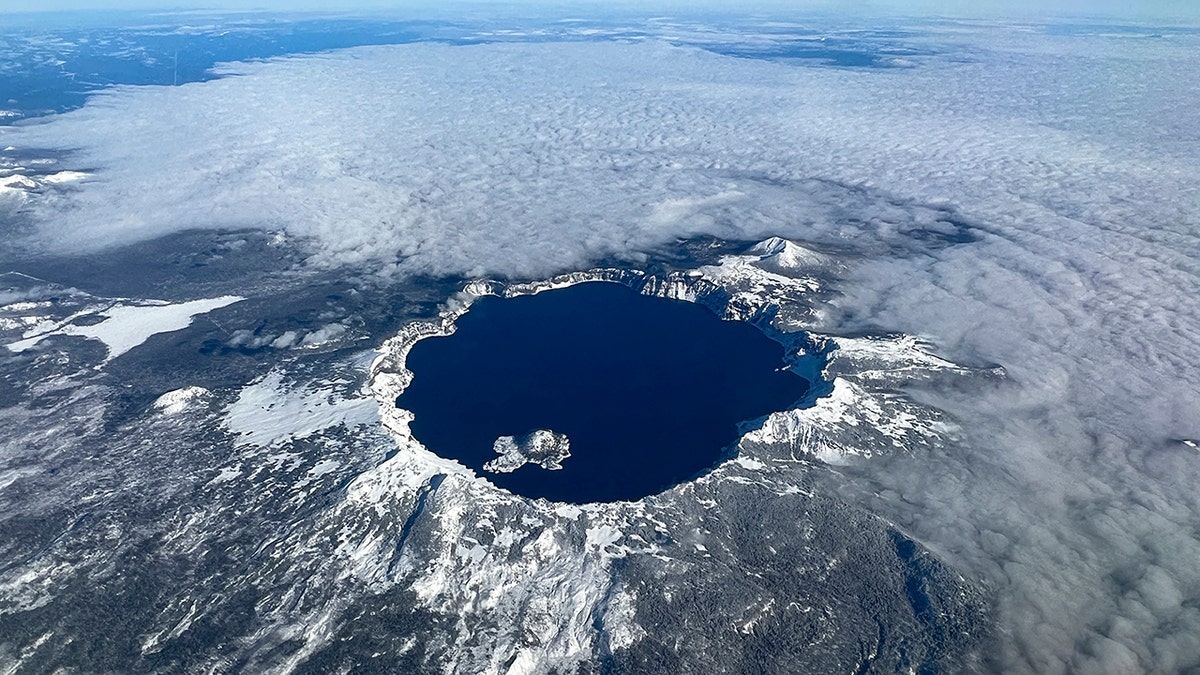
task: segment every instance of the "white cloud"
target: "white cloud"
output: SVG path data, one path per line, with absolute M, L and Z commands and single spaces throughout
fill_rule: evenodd
M 380 47 L 228 67 L 226 79 L 174 88 L 120 88 L 95 98 L 86 108 L 29 127 L 5 130 L 0 144 L 76 151 L 73 161 L 96 172 L 94 180 L 28 198 L 38 222 L 34 245 L 59 249 L 141 239 L 188 227 L 262 227 L 307 239 L 313 266 L 362 266 L 386 272 L 542 275 L 611 255 L 631 255 L 690 233 L 751 238 L 777 234 L 837 244 L 855 260 L 832 322 L 841 327 L 881 326 L 927 337 L 948 357 L 1003 363 L 1013 381 L 995 389 L 919 393 L 960 420 L 967 446 L 904 457 L 880 457 L 843 470 L 868 503 L 970 573 L 985 576 L 996 586 L 1009 638 L 999 664 L 1007 670 L 1103 672 L 1107 668 L 1175 670 L 1200 663 L 1198 497 L 1200 455 L 1171 439 L 1200 437 L 1200 213 L 1199 142 L 1200 46 L 1192 35 L 1134 41 L 1117 36 L 1060 37 L 959 27 L 930 39 L 960 51 L 917 68 L 891 71 L 797 68 L 651 44 L 577 44 Z M 981 240 L 960 246 L 935 245 L 950 216 L 976 226 Z
M 120 88 L 98 96 L 81 110 L 5 134 L 5 140 L 25 148 L 76 150 L 74 161 L 98 171 L 104 178 L 48 195 L 30 205 L 40 221 L 38 245 L 84 249 L 147 238 L 186 228 L 261 227 L 311 239 L 313 265 L 356 264 L 411 272 L 540 275 L 694 233 L 751 237 L 785 228 L 795 235 L 845 209 L 886 211 L 901 219 L 911 213 L 838 185 L 809 181 L 798 190 L 767 181 L 782 166 L 796 168 L 795 146 L 778 148 L 780 110 L 802 101 L 793 71 L 769 67 L 764 83 L 761 65 L 660 46 L 609 45 L 451 47 L 432 45 L 374 48 L 227 67 L 228 79 L 179 87 Z M 793 90 L 785 101 L 774 101 L 780 86 Z

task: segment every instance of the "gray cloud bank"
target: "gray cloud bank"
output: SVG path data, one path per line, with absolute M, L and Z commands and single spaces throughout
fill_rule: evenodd
M 1169 672 L 1200 666 L 1200 497 L 1200 453 L 1175 439 L 1200 437 L 1200 104 L 1200 45 L 1193 36 L 1143 41 L 1117 36 L 1054 37 L 1020 31 L 957 30 L 934 37 L 962 52 L 912 69 L 881 71 L 793 67 L 653 44 L 430 45 L 372 48 L 225 67 L 226 79 L 174 88 L 121 88 L 97 97 L 83 109 L 0 134 L 0 145 L 72 151 L 72 162 L 96 171 L 92 181 L 20 199 L 36 222 L 24 245 L 51 250 L 79 250 L 197 227 L 262 227 L 306 239 L 312 266 L 369 268 L 387 274 L 545 274 L 615 254 L 630 257 L 676 237 L 704 233 L 740 239 L 779 234 L 835 245 L 857 257 L 856 267 L 829 319 L 831 329 L 878 326 L 925 335 L 952 357 L 1001 362 L 1012 381 L 991 390 L 917 392 L 963 420 L 968 442 L 943 454 L 881 458 L 847 470 L 847 488 L 965 570 L 995 584 L 1007 636 L 994 664 L 1000 669 L 1042 672 Z M 929 246 L 928 233 L 945 231 L 947 216 L 975 225 L 981 240 L 957 246 Z

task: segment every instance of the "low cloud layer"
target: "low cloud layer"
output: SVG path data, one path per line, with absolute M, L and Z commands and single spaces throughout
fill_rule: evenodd
M 634 257 L 676 237 L 704 233 L 741 239 L 777 234 L 823 243 L 856 263 L 830 318 L 830 329 L 881 327 L 926 336 L 953 359 L 1002 363 L 1012 380 L 992 390 L 918 392 L 965 422 L 968 444 L 937 456 L 879 458 L 845 472 L 865 503 L 900 524 L 952 562 L 994 584 L 1009 637 L 995 665 L 1006 670 L 1101 672 L 1172 671 L 1200 665 L 1199 499 L 1200 453 L 1179 439 L 1200 438 L 1200 176 L 1200 62 L 1196 37 L 1061 36 L 962 29 L 923 37 L 949 53 L 917 68 L 882 71 L 795 67 L 655 44 L 423 45 L 371 48 L 226 67 L 226 79 L 174 88 L 121 88 L 97 97 L 81 110 L 0 134 L 0 146 L 69 151 L 72 167 L 95 171 L 91 181 L 20 198 L 35 222 L 23 245 L 44 250 L 79 250 L 191 228 L 258 227 L 305 240 L 311 265 L 395 273 L 543 275 L 610 256 Z M 948 246 L 969 225 L 976 241 Z
M 822 73 L 812 82 L 804 71 L 658 45 L 431 45 L 373 48 L 226 67 L 227 79 L 179 87 L 120 88 L 98 96 L 83 109 L 4 134 L 0 140 L 20 147 L 71 151 L 71 164 L 97 171 L 94 181 L 77 190 L 48 192 L 30 204 L 37 228 L 26 244 L 49 250 L 87 250 L 193 228 L 265 228 L 307 239 L 314 266 L 356 265 L 408 273 L 541 275 L 609 256 L 634 254 L 673 238 L 702 233 L 735 238 L 778 233 L 839 238 L 933 226 L 945 212 L 895 203 L 889 196 L 824 179 L 820 170 L 844 151 L 822 126 L 852 138 L 858 131 L 843 120 L 839 73 Z M 847 214 L 865 222 L 845 227 Z

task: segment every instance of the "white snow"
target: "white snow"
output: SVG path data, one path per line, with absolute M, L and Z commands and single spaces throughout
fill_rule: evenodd
M 86 172 L 66 170 L 46 175 L 40 176 L 39 179 L 42 183 L 49 184 L 59 184 L 77 182 L 88 178 L 91 174 Z
M 210 393 L 207 389 L 197 386 L 189 386 L 165 393 L 156 399 L 152 407 L 167 415 L 175 415 L 184 411 L 196 403 L 207 397 Z
M 914 335 L 897 335 L 893 336 L 876 336 L 856 338 L 838 337 L 834 340 L 838 348 L 831 354 L 831 370 L 850 373 L 860 382 L 887 380 L 894 382 L 899 378 L 920 379 L 939 372 L 966 373 L 970 371 L 933 353 L 934 346 L 928 341 Z M 840 366 L 843 361 L 850 362 L 844 367 Z
M 534 464 L 546 470 L 562 470 L 562 462 L 571 457 L 569 440 L 566 435 L 543 429 L 538 429 L 528 434 L 516 437 L 512 436 L 501 436 L 494 442 L 493 449 L 498 456 L 485 464 L 483 470 L 496 473 L 510 473 L 527 464 Z
M 341 465 L 341 463 L 335 460 L 329 459 L 320 461 L 309 470 L 307 475 L 313 478 L 335 472 Z
M 226 467 L 221 470 L 219 474 L 208 483 L 211 485 L 218 484 L 230 481 L 236 478 L 242 474 L 241 467 Z
M 620 540 L 622 533 L 617 529 L 610 525 L 603 525 L 590 528 L 586 531 L 587 543 L 588 548 L 602 551 L 608 546 L 614 544 Z
M 275 370 L 243 389 L 237 400 L 226 409 L 224 425 L 237 437 L 236 445 L 269 447 L 281 444 L 291 439 L 304 438 L 325 429 L 340 425 L 351 427 L 379 422 L 378 405 L 373 397 L 347 398 L 335 392 L 331 382 L 325 388 L 312 389 L 289 386 L 283 379 L 282 372 Z
M 38 186 L 36 182 L 23 175 L 16 174 L 0 179 L 0 189 L 7 189 L 14 190 L 18 189 L 25 190 L 34 189 Z
M 108 351 L 105 363 L 125 353 L 143 343 L 153 335 L 180 330 L 190 325 L 194 317 L 243 300 L 241 296 L 221 296 L 214 298 L 198 300 L 174 304 L 158 301 L 142 301 L 114 305 L 104 311 L 105 319 L 93 325 L 83 326 L 73 324 L 61 325 L 55 329 L 33 335 L 26 335 L 24 339 L 7 345 L 8 350 L 21 353 L 53 335 L 78 336 L 103 342 Z
M 753 471 L 761 471 L 769 467 L 758 459 L 746 456 L 740 455 L 733 460 L 744 468 Z
M 762 427 L 746 434 L 742 440 L 763 443 L 784 443 L 831 464 L 843 464 L 852 456 L 867 457 L 887 450 L 904 451 L 918 446 L 941 443 L 956 433 L 956 428 L 929 409 L 922 407 L 895 393 L 870 391 L 840 376 L 833 381 L 833 390 L 829 396 L 818 399 L 813 407 L 779 412 L 769 416 Z
M 832 257 L 818 252 L 789 240 L 779 237 L 771 237 L 757 244 L 748 250 L 748 254 L 761 256 L 759 262 L 763 267 L 795 273 L 834 269 L 841 266 Z
M 583 510 L 577 506 L 572 504 L 557 504 L 554 509 L 555 515 L 568 520 L 576 520 L 583 512 Z
M 50 306 L 49 301 L 33 302 L 35 301 L 23 301 L 9 304 L 1 308 L 0 310 L 14 312 L 18 312 L 29 311 L 34 309 L 43 308 Z
M 615 593 L 609 603 L 607 613 L 605 617 L 605 625 L 610 649 L 616 650 L 630 647 L 636 642 L 646 636 L 646 631 L 636 622 L 636 594 L 630 591 Z
M 47 174 L 33 174 L 21 173 L 26 170 L 21 167 L 13 167 L 0 174 L 0 197 L 5 195 L 22 199 L 30 193 L 40 192 L 44 187 L 79 182 L 91 176 L 87 173 L 78 171 L 63 171 Z M 37 164 L 36 160 L 29 164 Z
M 8 469 L 0 471 L 0 492 L 13 484 L 18 480 L 28 476 L 32 476 L 38 474 L 35 469 L 22 467 L 24 468 Z

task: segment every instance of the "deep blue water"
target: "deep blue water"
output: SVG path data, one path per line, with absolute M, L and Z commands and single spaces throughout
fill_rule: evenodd
M 597 282 L 510 299 L 482 298 L 458 321 L 454 335 L 424 339 L 412 347 L 407 363 L 415 378 L 396 403 L 414 414 L 412 434 L 431 450 L 470 466 L 498 486 L 522 495 L 575 503 L 629 500 L 655 494 L 707 470 L 723 459 L 738 438 L 737 423 L 789 408 L 805 396 L 809 382 L 784 368 L 782 346 L 748 323 L 721 320 L 706 308 L 687 302 L 644 296 L 620 284 Z M 529 463 L 509 474 L 484 472 L 483 464 L 496 457 L 492 444 L 498 436 L 523 434 L 536 429 L 552 429 L 570 437 L 571 455 L 556 472 Z

